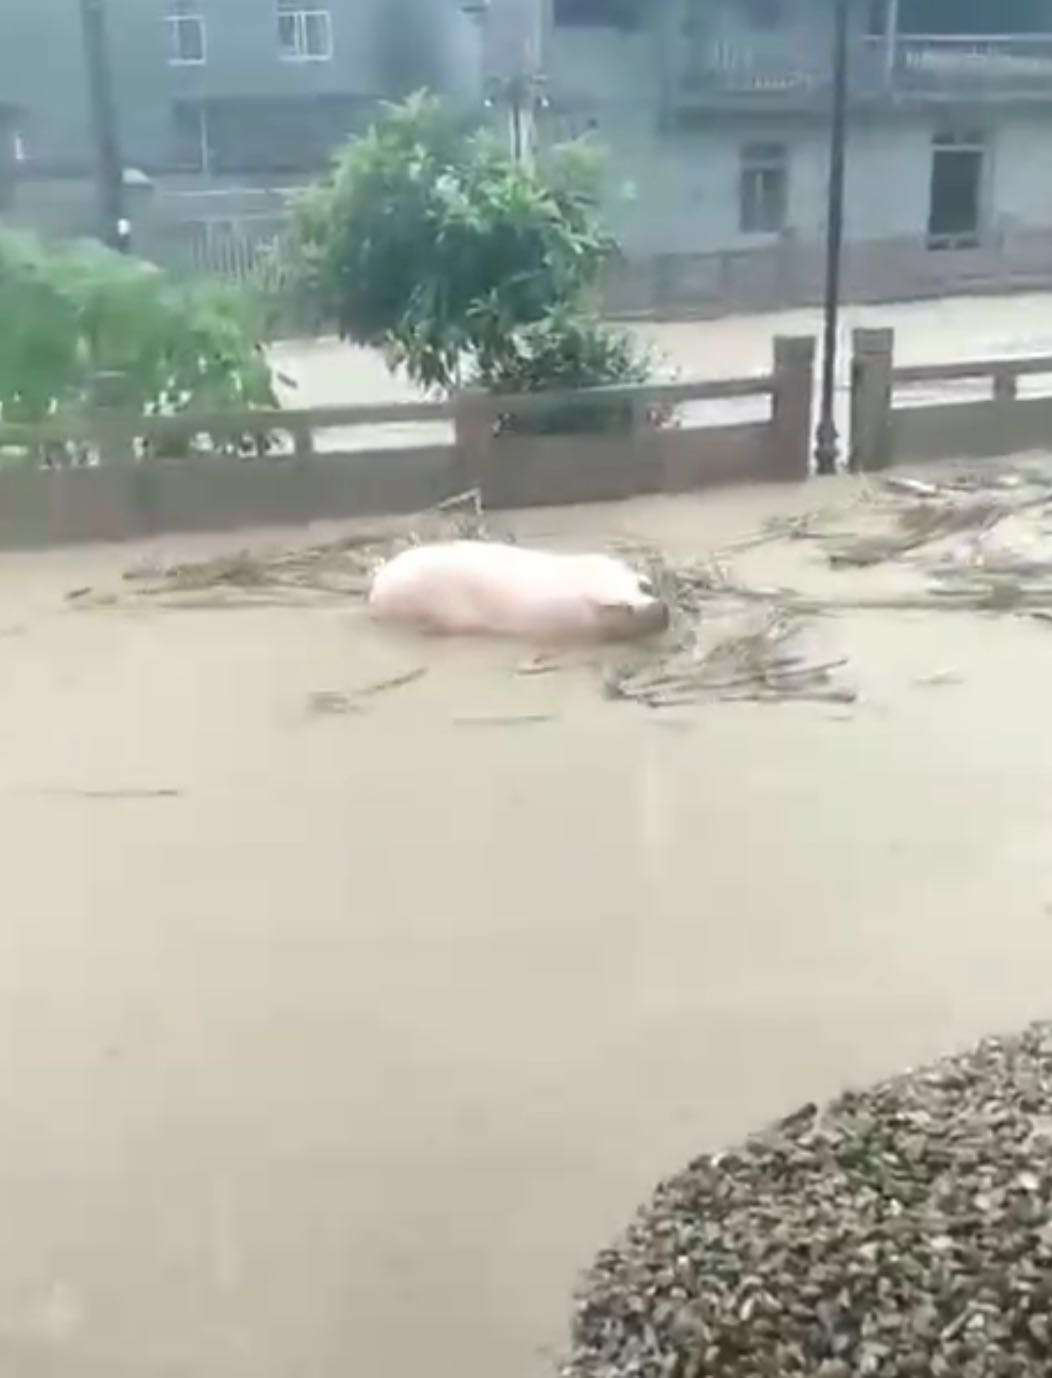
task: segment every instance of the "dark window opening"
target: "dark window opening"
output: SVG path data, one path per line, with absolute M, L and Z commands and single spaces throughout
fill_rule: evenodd
M 933 147 L 928 235 L 929 248 L 936 249 L 975 247 L 979 243 L 981 227 L 981 200 L 984 154 L 982 138 L 973 132 L 959 136 L 937 136 Z
M 633 30 L 642 26 L 645 9 L 644 0 L 554 0 L 554 22 L 557 27 L 603 27 Z
M 770 30 L 779 28 L 783 21 L 783 7 L 782 0 L 748 0 L 746 11 L 749 24 L 755 29 Z
M 205 21 L 200 11 L 200 0 L 167 0 L 166 19 L 169 63 L 173 65 L 203 65 L 206 60 L 206 34 Z
M 782 144 L 754 144 L 743 148 L 740 181 L 740 230 L 744 234 L 779 233 L 785 229 L 788 210 L 788 178 L 787 151 Z
M 1047 0 L 956 0 L 951 6 L 944 0 L 898 0 L 897 32 L 906 38 L 912 35 L 931 36 L 960 35 L 995 38 L 1013 35 L 1052 34 L 1052 7 Z M 886 35 L 890 8 L 896 0 L 869 0 L 865 7 L 866 31 L 871 36 Z
M 866 12 L 866 33 L 870 36 L 882 36 L 887 32 L 888 12 L 888 0 L 869 0 Z
M 951 5 L 944 0 L 900 0 L 898 29 L 902 34 L 955 34 L 988 36 L 1037 33 L 1046 33 L 1052 30 L 1052 12 L 1045 0 L 955 0 Z

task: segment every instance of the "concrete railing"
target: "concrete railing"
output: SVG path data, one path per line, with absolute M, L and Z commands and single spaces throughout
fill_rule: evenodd
M 124 539 L 164 531 L 212 529 L 417 511 L 475 487 L 490 508 L 600 501 L 648 493 L 681 492 L 717 483 L 805 479 L 809 470 L 814 362 L 813 338 L 776 337 L 770 372 L 762 376 L 504 397 L 467 392 L 451 400 L 153 418 L 130 415 L 114 406 L 33 426 L 0 424 L 0 546 Z M 566 408 L 617 420 L 605 429 L 552 431 L 553 413 Z M 769 414 L 761 419 L 728 415 L 742 399 L 769 400 Z M 364 428 L 397 425 L 399 444 L 382 444 Z M 414 426 L 446 425 L 449 437 L 413 439 Z M 689 416 L 698 405 L 714 406 L 720 414 L 706 425 Z
M 862 472 L 884 469 L 898 460 L 989 457 L 1048 447 L 1052 438 L 1052 396 L 1020 396 L 1020 379 L 1047 374 L 1052 381 L 1052 355 L 1023 358 L 987 358 L 952 363 L 894 366 L 894 332 L 889 329 L 861 329 L 854 331 L 851 394 L 852 468 Z M 969 399 L 960 397 L 961 385 L 970 385 L 969 391 L 983 394 Z M 912 404 L 903 394 L 909 389 L 915 390 Z
M 1052 92 L 1052 34 L 1023 35 L 917 35 L 900 37 L 895 44 L 890 75 L 893 85 L 904 91 L 930 90 L 934 92 L 945 91 Z

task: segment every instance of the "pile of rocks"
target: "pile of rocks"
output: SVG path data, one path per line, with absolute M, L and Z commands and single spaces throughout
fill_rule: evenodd
M 1012 1038 L 987 1040 L 971 1051 L 820 1108 L 806 1107 L 733 1151 L 704 1156 L 660 1188 L 619 1245 L 599 1256 L 579 1295 L 566 1378 L 781 1378 L 799 1374 L 836 1378 L 1029 1378 L 1052 1374 L 1052 1023 Z

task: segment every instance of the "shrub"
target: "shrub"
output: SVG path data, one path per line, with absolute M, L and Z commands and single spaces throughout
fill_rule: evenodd
M 650 361 L 631 336 L 592 317 L 561 309 L 540 321 L 510 334 L 497 354 L 480 362 L 478 381 L 491 392 L 503 395 L 645 383 L 650 372 Z M 562 433 L 578 431 L 628 431 L 633 425 L 632 404 L 626 401 L 597 399 L 584 402 L 555 403 L 542 409 L 533 408 L 521 415 L 509 414 L 501 418 L 500 430 L 521 433 Z
M 122 398 L 130 409 L 147 414 L 167 414 L 241 407 L 273 402 L 269 369 L 259 344 L 263 326 L 250 296 L 219 284 L 177 282 L 153 266 L 91 243 L 50 247 L 31 236 L 0 229 L 0 416 L 9 421 L 38 421 L 57 410 L 84 404 L 90 397 L 92 380 L 101 373 L 121 374 Z
M 309 189 L 295 202 L 292 230 L 283 256 L 285 280 L 319 301 L 319 316 L 332 321 L 343 337 L 379 347 L 419 385 L 449 389 L 473 374 L 493 372 L 517 332 L 542 325 L 553 314 L 582 309 L 611 245 L 599 224 L 594 155 L 582 145 L 554 151 L 534 169 L 515 162 L 489 134 L 473 130 L 431 98 L 420 94 L 401 106 L 389 106 L 368 133 L 348 144 L 327 180 Z

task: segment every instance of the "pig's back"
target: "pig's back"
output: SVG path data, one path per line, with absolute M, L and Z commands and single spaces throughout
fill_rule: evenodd
M 373 615 L 385 620 L 413 622 L 447 633 L 490 632 L 514 634 L 531 631 L 530 620 L 559 596 L 555 557 L 500 543 L 461 541 L 414 547 L 396 556 L 376 573 L 368 599 Z

